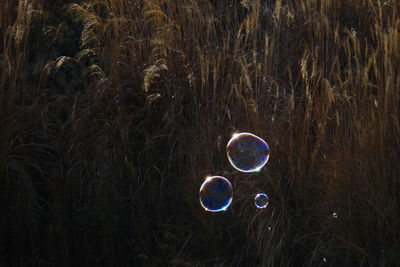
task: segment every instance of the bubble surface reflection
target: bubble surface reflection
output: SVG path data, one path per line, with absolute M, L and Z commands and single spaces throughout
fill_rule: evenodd
M 232 201 L 233 191 L 231 183 L 225 177 L 219 176 L 213 176 L 207 178 L 203 183 L 200 188 L 200 193 L 199 191 L 200 198 L 200 202 L 203 208 L 207 211 L 214 212 L 225 211 L 230 205 Z
M 227 156 L 229 161 L 234 168 L 242 172 L 255 172 L 260 170 L 267 162 L 269 158 L 270 150 L 268 144 L 261 138 L 251 133 L 243 132 L 244 133 L 235 134 L 230 140 L 227 145 Z

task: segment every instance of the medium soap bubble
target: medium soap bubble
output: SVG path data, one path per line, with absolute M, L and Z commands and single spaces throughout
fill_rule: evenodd
M 226 148 L 227 152 L 228 159 L 232 166 L 236 169 L 242 172 L 255 172 L 260 170 L 267 162 L 269 158 L 270 150 L 268 144 L 261 138 L 251 133 L 243 132 L 244 133 L 234 134 L 228 143 Z
M 264 193 L 258 193 L 255 197 L 254 199 L 256 207 L 262 209 L 267 207 L 269 203 L 269 197 Z
M 206 179 L 201 186 L 199 194 L 200 194 L 200 202 L 202 206 L 206 211 L 215 212 L 224 211 L 228 208 L 232 201 L 233 190 L 230 182 L 225 178 L 221 176 L 213 176 Z

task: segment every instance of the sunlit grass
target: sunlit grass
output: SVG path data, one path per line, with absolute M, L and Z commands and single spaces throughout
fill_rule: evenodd
M 10 256 L 0 259 L 0 266 L 18 266 L 42 263 L 57 266 L 163 266 L 167 265 L 206 266 L 360 266 L 392 266 L 400 262 L 399 155 L 400 21 L 398 1 L 292 0 L 259 1 L 157 0 L 18 1 L 0 0 L 0 173 L 1 185 L 0 204 L 5 210 L 0 221 L 1 254 Z M 265 137 L 273 155 L 265 167 L 255 174 L 238 173 L 230 166 L 224 148 L 237 129 Z M 205 175 L 223 174 L 233 183 L 234 197 L 231 207 L 222 214 L 207 214 L 200 206 L 198 192 Z M 252 196 L 259 191 L 266 192 L 270 198 L 269 207 L 261 212 L 255 208 Z

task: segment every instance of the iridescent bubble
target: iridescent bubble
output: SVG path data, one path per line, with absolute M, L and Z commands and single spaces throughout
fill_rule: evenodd
M 333 218 L 337 218 L 338 216 L 336 212 L 333 212 L 332 214 Z
M 267 207 L 269 203 L 269 199 L 267 195 L 264 193 L 258 193 L 255 197 L 254 199 L 256 207 L 262 209 Z
M 213 176 L 206 179 L 201 186 L 199 194 L 200 194 L 200 202 L 202 206 L 206 211 L 215 212 L 224 211 L 228 208 L 232 201 L 233 190 L 230 182 L 225 178 L 221 176 Z
M 234 168 L 242 172 L 255 172 L 260 170 L 267 162 L 269 158 L 270 150 L 268 144 L 264 140 L 257 136 L 251 133 L 243 132 L 244 133 L 235 134 L 230 140 L 227 145 L 227 154 L 229 161 Z

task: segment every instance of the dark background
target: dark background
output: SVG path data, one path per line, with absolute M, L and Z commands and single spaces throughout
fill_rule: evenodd
M 400 181 L 400 125 L 399 121 L 400 63 L 400 8 L 397 0 L 325 0 L 214 1 L 208 0 L 91 0 L 84 1 L 0 0 L 0 266 L 355 266 L 395 266 L 400 263 Z M 260 172 L 252 174 L 238 173 L 227 161 L 225 147 L 232 133 L 249 131 L 265 139 L 271 147 L 270 161 Z M 208 213 L 200 207 L 198 189 L 207 175 L 224 175 L 233 183 L 234 199 L 230 208 L 224 213 Z M 269 209 L 256 210 L 252 197 L 260 191 L 267 192 L 271 198 Z

